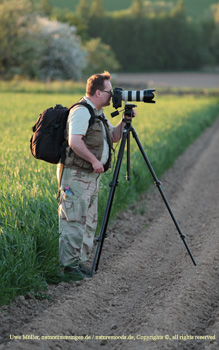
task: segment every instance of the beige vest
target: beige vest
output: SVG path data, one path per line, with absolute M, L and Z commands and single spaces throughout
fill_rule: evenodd
M 88 129 L 86 135 L 82 139 L 86 145 L 89 150 L 93 153 L 98 160 L 101 160 L 103 150 L 104 140 L 103 125 L 104 125 L 106 132 L 109 149 L 109 158 L 107 162 L 104 166 L 104 171 L 106 171 L 110 168 L 111 164 L 111 152 L 113 148 L 112 136 L 111 136 L 109 127 L 106 119 L 104 115 L 100 117 L 96 116 L 94 122 Z M 77 170 L 81 170 L 85 172 L 93 172 L 93 168 L 90 162 L 88 162 L 79 156 L 68 146 L 66 149 L 66 157 L 64 167 L 73 169 Z M 68 140 L 69 134 L 69 119 L 67 122 L 65 136 L 66 140 Z

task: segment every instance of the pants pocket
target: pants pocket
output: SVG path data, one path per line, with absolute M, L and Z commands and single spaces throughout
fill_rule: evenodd
M 60 219 L 66 220 L 70 222 L 71 221 L 80 221 L 81 215 L 82 215 L 81 210 L 81 204 L 79 198 L 77 198 L 74 194 L 69 196 L 64 193 L 61 199 L 59 206 L 59 215 Z

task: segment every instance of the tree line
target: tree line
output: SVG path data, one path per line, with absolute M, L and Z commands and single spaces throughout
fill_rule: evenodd
M 112 72 L 117 70 L 129 72 L 193 70 L 202 68 L 206 66 L 217 66 L 219 62 L 219 4 L 215 7 L 214 16 L 202 22 L 193 21 L 186 18 L 183 0 L 179 0 L 177 6 L 153 6 L 153 2 L 134 0 L 129 9 L 115 12 L 104 12 L 103 0 L 80 0 L 75 12 L 56 8 L 51 5 L 50 0 L 0 0 L 0 78 L 11 78 L 16 75 L 44 80 L 67 79 L 77 80 L 94 72 L 106 69 Z
M 178 4 L 174 7 L 158 7 L 142 0 L 134 0 L 131 8 L 127 11 L 120 11 L 113 14 L 105 13 L 102 4 L 102 0 L 93 1 L 89 9 L 89 0 L 81 0 L 77 10 L 81 18 L 87 18 L 86 28 L 85 32 L 88 37 L 98 37 L 111 47 L 120 65 L 120 69 L 124 71 L 148 71 L 153 70 L 168 71 L 189 70 L 200 69 L 205 66 L 214 66 L 219 64 L 219 4 L 215 8 L 215 15 L 209 19 L 199 22 L 187 19 L 183 1 L 179 0 Z

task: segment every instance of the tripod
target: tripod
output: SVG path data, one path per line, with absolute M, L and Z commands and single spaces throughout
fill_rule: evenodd
M 118 178 L 123 157 L 126 143 L 127 145 L 127 174 L 126 179 L 129 180 L 130 178 L 130 132 L 131 132 L 137 144 L 144 159 L 154 181 L 168 210 L 170 215 L 189 254 L 191 258 L 194 265 L 196 266 L 196 263 L 189 248 L 185 239 L 185 236 L 182 232 L 177 221 L 167 200 L 161 187 L 161 183 L 158 179 L 143 148 L 136 132 L 132 125 L 132 121 L 133 109 L 137 105 L 130 104 L 126 104 L 125 109 L 125 115 L 131 116 L 131 119 L 124 119 L 125 123 L 126 123 L 124 129 L 117 160 L 116 165 L 114 172 L 112 181 L 109 186 L 111 187 L 105 211 L 100 233 L 99 237 L 97 239 L 97 245 L 90 276 L 92 277 L 94 272 L 98 270 L 99 263 L 107 228 L 114 197 L 115 191 L 118 184 Z

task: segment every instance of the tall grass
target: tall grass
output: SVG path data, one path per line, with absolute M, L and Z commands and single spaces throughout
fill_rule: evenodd
M 1 102 L 0 165 L 1 172 L 0 203 L 0 304 L 8 303 L 16 296 L 27 292 L 38 293 L 47 288 L 48 283 L 58 282 L 62 278 L 59 273 L 58 252 L 58 225 L 56 196 L 57 190 L 56 167 L 47 163 L 35 160 L 29 151 L 29 140 L 31 136 L 31 128 L 41 111 L 58 103 L 68 106 L 78 100 L 82 95 L 58 94 L 51 94 L 15 93 L 5 92 L 0 94 Z M 158 95 L 156 105 L 138 103 L 137 111 L 138 114 L 133 123 L 143 146 L 158 176 L 162 174 L 198 135 L 215 120 L 219 112 L 219 104 L 216 98 L 187 97 L 164 97 Z M 112 217 L 121 209 L 137 198 L 139 194 L 150 186 L 152 180 L 141 155 L 133 139 L 131 137 L 131 181 L 127 183 L 125 179 L 126 167 L 126 160 L 124 156 L 119 181 L 119 185 L 116 190 L 112 213 Z M 113 170 L 106 174 L 102 175 L 99 200 L 99 223 L 103 216 Z M 120 118 L 110 119 L 111 123 L 116 125 Z M 109 106 L 106 110 L 107 115 L 113 110 Z

